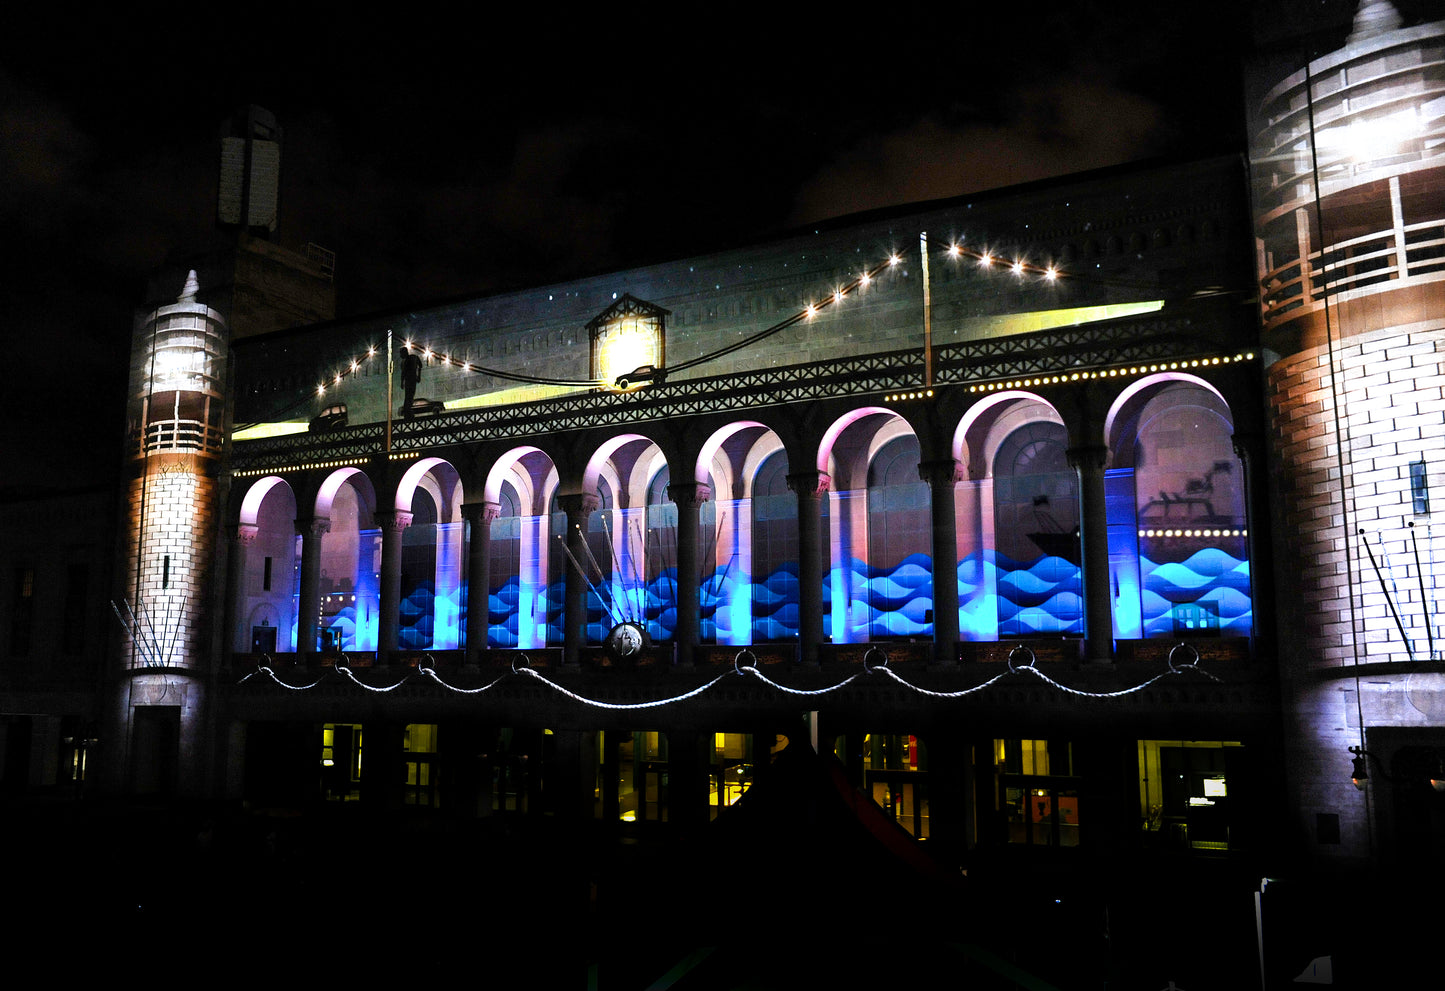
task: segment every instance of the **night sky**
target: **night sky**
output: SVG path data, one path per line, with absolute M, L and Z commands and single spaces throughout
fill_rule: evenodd
M 298 248 L 310 240 L 337 252 L 338 315 L 369 313 L 474 292 L 552 281 L 764 239 L 808 222 L 870 208 L 932 199 L 1156 156 L 1188 156 L 1243 150 L 1241 59 L 1252 42 L 1243 3 L 1169 4 L 1127 2 L 955 4 L 944 8 L 876 5 L 861 13 L 781 14 L 773 7 L 616 8 L 585 14 L 475 6 L 461 19 L 416 5 L 400 27 L 397 7 L 363 20 L 350 5 L 307 16 L 308 6 L 196 5 L 148 17 L 114 4 L 84 16 L 68 6 L 7 4 L 0 16 L 0 219 L 6 262 L 0 281 L 0 320 L 10 359 L 3 450 L 28 466 L 0 484 L 66 486 L 101 478 L 118 457 L 125 349 L 148 271 L 213 239 L 220 124 L 247 102 L 272 110 L 283 129 L 280 243 Z M 1332 1 L 1305 6 L 1338 19 L 1354 5 Z

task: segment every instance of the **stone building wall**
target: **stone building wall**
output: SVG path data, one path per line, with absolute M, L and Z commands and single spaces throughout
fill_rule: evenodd
M 217 524 L 217 479 L 206 474 L 195 455 L 152 455 L 142 473 L 129 482 L 126 512 L 132 524 L 124 539 L 130 542 L 124 553 L 127 564 L 121 589 L 134 610 L 142 602 L 157 637 L 160 658 L 169 666 L 195 667 L 207 656 L 208 636 L 206 609 L 214 574 L 213 559 Z M 134 666 L 145 666 L 146 662 L 137 658 Z M 139 521 L 139 540 L 135 522 Z
M 1308 648 L 1310 666 L 1330 666 L 1375 660 L 1405 660 L 1406 650 L 1359 531 L 1364 530 L 1388 585 L 1393 572 L 1392 596 L 1408 631 L 1425 646 L 1424 616 L 1413 551 L 1417 543 L 1427 575 L 1434 560 L 1445 562 L 1445 530 L 1432 530 L 1430 513 L 1415 513 L 1409 465 L 1424 460 L 1430 492 L 1445 494 L 1445 326 L 1400 330 L 1389 328 L 1350 340 L 1334 349 L 1340 399 L 1330 384 L 1331 357 L 1328 346 L 1311 348 L 1276 362 L 1267 374 L 1278 460 L 1275 468 L 1282 498 L 1277 501 L 1278 530 L 1286 559 L 1299 564 L 1300 586 L 1290 626 Z

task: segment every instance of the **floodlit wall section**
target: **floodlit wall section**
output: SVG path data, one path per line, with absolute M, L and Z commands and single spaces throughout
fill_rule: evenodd
M 953 505 L 933 507 L 929 483 L 921 482 L 919 440 L 895 413 L 865 409 L 840 432 L 829 451 L 830 487 L 820 506 L 824 633 L 834 644 L 932 636 L 934 565 L 930 541 L 932 513 L 952 512 L 956 522 L 960 631 L 966 641 L 1082 635 L 1084 618 L 1078 473 L 1070 461 L 1069 434 L 1057 413 L 1036 397 L 1019 394 L 965 425 L 967 472 L 952 488 Z M 1233 414 L 1215 390 L 1196 377 L 1159 375 L 1142 378 L 1122 392 L 1114 407 L 1105 481 L 1114 633 L 1120 639 L 1251 635 L 1254 622 L 1243 467 L 1233 447 Z M 600 462 L 582 552 L 570 558 L 563 541 L 569 521 L 553 490 L 511 476 L 500 484 L 496 517 L 489 523 L 488 647 L 525 649 L 560 643 L 567 572 L 578 569 L 587 580 L 586 640 L 596 645 L 620 621 L 639 622 L 657 643 L 674 639 L 677 620 L 677 508 L 670 493 L 672 473 L 655 444 L 641 439 L 622 442 Z M 716 460 L 698 513 L 700 642 L 738 645 L 792 640 L 799 631 L 797 495 L 787 488 L 788 460 L 781 450 L 751 460 L 741 455 Z M 457 519 L 461 484 L 449 474 L 445 485 L 417 485 L 402 538 L 399 646 L 405 650 L 464 647 L 468 527 Z M 370 487 L 358 472 L 336 489 L 321 547 L 321 634 L 323 650 L 373 650 L 377 641 L 382 532 L 371 524 Z M 256 545 L 246 550 L 246 594 L 238 645 L 267 625 L 281 628 L 276 649 L 292 649 L 299 598 L 295 562 L 284 562 L 293 509 L 283 486 L 262 502 Z M 758 447 L 760 427 L 735 446 L 743 453 Z M 272 588 L 261 591 L 263 560 L 271 559 Z M 290 604 L 284 600 L 281 571 L 292 579 Z
M 1188 176 L 1123 185 L 1106 178 L 992 197 L 901 218 L 820 230 L 775 243 L 405 312 L 239 341 L 236 422 L 304 424 L 329 406 L 345 404 L 351 426 L 386 420 L 388 369 L 409 341 L 423 360 L 416 394 L 455 409 L 520 403 L 587 390 L 591 381 L 611 381 L 614 369 L 594 367 L 587 325 L 629 294 L 667 311 L 665 346 L 630 354 L 625 363 L 665 357 L 670 382 L 923 347 L 922 274 L 918 261 L 920 229 L 929 232 L 933 345 L 983 340 L 1158 310 L 1177 288 L 1178 273 L 1188 271 L 1192 284 L 1224 283 L 1234 265 L 1232 253 L 1216 250 L 1231 231 L 1236 165 L 1203 162 Z M 815 315 L 725 355 L 721 351 L 806 312 L 818 305 Z M 400 375 L 390 372 L 393 416 L 402 403 Z M 875 277 L 842 296 L 834 295 L 880 265 Z M 1056 263 L 1066 275 L 1054 281 L 1036 275 Z M 1016 260 L 1033 267 L 1030 279 L 1011 274 Z M 1195 191 L 1186 205 L 1176 195 L 1182 181 Z M 951 243 L 960 243 L 973 254 L 948 254 Z M 682 363 L 709 358 L 681 371 Z M 983 252 L 995 263 L 980 265 Z
M 1445 454 L 1445 71 L 1445 20 L 1402 27 L 1399 17 L 1359 18 L 1341 48 L 1326 54 L 1296 52 L 1285 71 L 1255 78 L 1250 152 L 1267 396 L 1273 443 L 1275 554 L 1291 583 L 1281 583 L 1280 618 L 1288 768 L 1298 826 L 1312 853 L 1331 861 L 1367 860 L 1393 839 L 1385 826 L 1393 799 L 1374 782 L 1363 796 L 1350 784 L 1347 746 L 1370 746 L 1379 729 L 1438 725 L 1438 675 L 1416 676 L 1400 663 L 1440 656 L 1438 574 L 1445 549 L 1433 517 Z M 1379 666 L 1367 679 L 1350 675 L 1366 664 Z

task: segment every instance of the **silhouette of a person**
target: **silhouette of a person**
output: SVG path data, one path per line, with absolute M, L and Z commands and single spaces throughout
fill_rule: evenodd
M 420 357 L 412 351 L 409 347 L 405 346 L 401 349 L 403 354 L 402 369 L 402 381 L 404 389 L 404 397 L 403 414 L 409 418 L 412 414 L 412 406 L 422 370 L 422 363 Z

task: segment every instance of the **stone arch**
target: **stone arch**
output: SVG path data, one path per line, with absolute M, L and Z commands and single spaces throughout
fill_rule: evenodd
M 1017 390 L 1010 390 L 990 394 L 969 408 L 956 426 L 952 442 L 952 456 L 966 467 L 970 478 L 983 478 L 991 474 L 993 458 L 1002 439 L 1019 422 L 1040 417 L 1063 423 L 1063 419 L 1051 403 L 1035 393 Z
M 648 506 L 649 487 L 661 476 L 665 482 L 670 462 L 659 442 L 643 433 L 629 432 L 609 437 L 597 446 L 585 464 L 582 479 L 583 493 L 598 500 L 587 520 L 584 549 L 575 562 L 563 554 L 558 540 L 557 568 L 583 568 L 588 582 L 585 639 L 600 644 L 615 623 L 625 621 L 643 624 L 655 642 L 672 638 L 676 622 L 676 516 L 670 503 Z
M 772 428 L 756 420 L 738 420 L 719 427 L 701 444 L 693 477 L 710 485 L 713 497 L 700 507 L 699 591 L 700 638 L 703 643 L 740 645 L 797 635 L 798 590 L 797 577 L 796 499 L 773 499 L 764 506 L 761 520 L 754 513 L 753 484 L 756 473 L 769 455 L 784 451 L 783 441 Z M 762 550 L 756 561 L 764 567 L 762 575 L 755 572 L 755 548 Z
M 1207 380 L 1180 371 L 1144 376 L 1118 394 L 1105 421 L 1111 457 L 1108 507 L 1115 632 L 1120 637 L 1250 636 L 1253 618 L 1244 468 L 1233 447 L 1233 413 L 1223 395 Z
M 346 466 L 329 473 L 318 488 L 313 516 L 330 524 L 320 535 L 320 618 L 317 626 L 324 645 L 337 650 L 376 650 L 379 639 L 381 536 L 375 522 L 376 492 L 369 475 L 355 468 Z
M 932 581 L 930 488 L 918 475 L 922 441 L 911 423 L 894 410 L 870 405 L 845 412 L 825 429 L 816 464 L 830 475 L 831 482 L 822 529 L 827 533 L 829 572 L 825 579 L 824 628 L 835 644 L 890 637 L 931 635 Z M 869 470 L 880 453 L 899 443 L 909 449 L 900 455 L 911 462 L 911 472 L 903 471 L 875 487 Z
M 460 507 L 463 497 L 460 475 L 452 464 L 444 459 L 436 457 L 421 458 L 408 467 L 398 482 L 393 507 L 396 511 L 413 512 L 413 495 L 419 487 L 425 489 L 436 504 L 438 522 L 454 523 L 460 520 Z
M 233 650 L 295 651 L 296 633 L 295 596 L 299 563 L 299 545 L 295 527 L 297 499 L 289 483 L 275 475 L 254 480 L 240 502 L 237 552 L 240 556 L 233 615 L 240 618 L 236 629 L 229 631 Z M 254 616 L 267 616 L 268 626 L 255 630 L 260 624 L 252 621 Z
M 560 610 L 555 616 L 548 610 L 560 609 L 561 593 L 557 586 L 564 578 L 554 561 L 551 504 L 558 485 L 559 472 L 551 457 L 537 446 L 523 445 L 504 451 L 487 472 L 483 487 L 483 500 L 497 505 L 499 515 L 488 524 L 488 595 L 487 645 L 493 647 L 526 649 L 546 646 L 552 626 L 560 631 Z
M 290 485 L 282 478 L 273 475 L 259 478 L 248 487 L 242 501 L 238 522 L 245 525 L 256 525 L 262 503 L 277 485 L 284 487 L 288 493 L 292 491 Z M 291 492 L 291 501 L 294 509 L 295 503 L 295 495 Z
M 330 519 L 335 501 L 343 486 L 351 486 L 357 494 L 358 501 L 365 506 L 366 516 L 370 517 L 376 507 L 376 491 L 371 479 L 366 473 L 355 467 L 343 467 L 330 472 L 323 480 L 317 491 L 317 495 L 313 507 L 314 517 Z
M 393 504 L 396 512 L 409 514 L 410 520 L 401 533 L 398 632 L 398 647 L 410 650 L 452 650 L 461 646 L 464 620 L 464 527 L 460 512 L 463 496 L 460 475 L 451 463 L 440 457 L 425 457 L 408 466 L 397 483 Z
M 559 472 L 552 458 L 540 448 L 529 445 L 521 445 L 507 451 L 495 461 L 486 476 L 483 489 L 483 500 L 500 503 L 502 486 L 510 482 L 518 495 L 527 497 L 529 507 L 534 514 L 544 514 L 558 486 Z
M 1212 394 L 1224 410 L 1229 411 L 1229 404 L 1220 390 L 1207 380 L 1190 373 L 1178 371 L 1167 371 L 1142 377 L 1132 382 L 1115 397 L 1105 418 L 1104 432 L 1107 444 L 1112 452 L 1120 447 L 1119 432 L 1130 429 L 1130 423 L 1137 420 L 1139 408 L 1172 383 L 1182 383 L 1191 385 Z M 1228 415 L 1232 425 L 1232 411 Z
M 1021 636 L 1045 631 L 1055 636 L 1075 625 L 1058 621 L 1066 611 L 1071 620 L 1080 586 L 1078 561 L 1067 567 L 1042 563 L 1046 552 L 1028 535 L 1060 534 L 1056 541 L 1064 544 L 1079 520 L 1077 493 L 1067 500 L 1062 521 L 1058 508 L 1040 502 L 1039 510 L 1052 525 L 1031 526 L 1035 495 L 1056 501 L 1058 493 L 1033 492 L 1018 498 L 1014 476 L 1015 454 L 1005 454 L 1009 464 L 1003 479 L 997 477 L 1000 453 L 1014 436 L 1016 447 L 1023 438 L 1019 431 L 1050 431 L 1066 439 L 1063 418 L 1051 403 L 1034 393 L 1017 389 L 988 394 L 968 408 L 955 427 L 952 440 L 952 456 L 965 466 L 965 479 L 955 487 L 955 505 L 961 638 L 973 640 L 993 640 L 1003 636 Z

